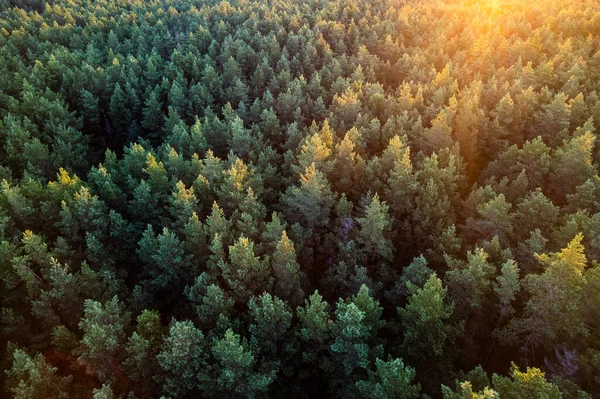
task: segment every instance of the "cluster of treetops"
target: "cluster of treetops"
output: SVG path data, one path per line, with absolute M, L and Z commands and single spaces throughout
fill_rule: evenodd
M 1 396 L 20 399 L 95 398 L 286 398 L 290 397 L 496 399 L 587 399 L 600 396 L 600 146 L 595 133 L 600 122 L 600 14 L 596 0 L 443 0 L 221 0 L 0 0 L 0 370 Z

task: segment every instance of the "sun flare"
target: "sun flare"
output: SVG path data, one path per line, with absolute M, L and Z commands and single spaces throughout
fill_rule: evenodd
M 37 399 L 255 398 L 410 399 L 600 399 L 600 0 L 0 0 L 0 398 Z

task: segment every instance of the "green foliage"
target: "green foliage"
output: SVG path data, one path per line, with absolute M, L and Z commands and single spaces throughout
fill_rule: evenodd
M 456 382 L 457 389 L 455 392 L 446 386 L 442 386 L 442 391 L 444 395 L 444 399 L 464 399 L 521 398 L 554 398 L 559 399 L 565 397 L 557 385 L 546 380 L 545 375 L 542 371 L 536 368 L 527 368 L 527 372 L 521 372 L 518 366 L 512 362 L 510 372 L 510 378 L 494 374 L 490 383 L 485 373 L 482 380 L 476 371 L 482 371 L 480 366 L 475 370 L 466 375 L 467 381 L 460 383 Z M 474 386 L 481 386 L 481 390 L 477 392 Z
M 287 299 L 290 303 L 295 304 L 301 303 L 304 295 L 301 285 L 303 277 L 298 263 L 296 259 L 296 254 L 293 242 L 288 238 L 287 234 L 284 230 L 272 256 L 271 262 L 274 276 L 276 280 L 274 288 L 275 294 L 282 298 Z
M 460 389 L 456 392 L 451 391 L 448 387 L 442 385 L 442 390 L 444 399 L 499 399 L 500 397 L 498 393 L 486 386 L 481 392 L 475 392 L 470 382 L 467 381 L 460 384 Z
M 502 398 L 513 399 L 526 397 L 535 398 L 554 398 L 559 399 L 563 397 L 557 386 L 546 381 L 544 373 L 535 368 L 527 368 L 527 372 L 521 372 L 517 366 L 513 363 L 510 372 L 512 379 L 498 375 L 494 375 L 492 379 L 494 387 Z
M 502 316 L 510 316 L 514 311 L 511 303 L 516 300 L 516 295 L 519 291 L 521 287 L 519 279 L 519 268 L 513 260 L 510 260 L 502 265 L 501 274 L 497 276 L 496 281 L 494 284 L 494 291 L 498 297 L 500 310 Z
M 399 300 L 398 296 L 407 297 L 410 295 L 408 283 L 409 283 L 417 287 L 421 287 L 426 283 L 430 276 L 434 273 L 432 269 L 427 266 L 427 260 L 422 255 L 418 257 L 415 257 L 411 263 L 402 270 L 402 274 L 395 284 L 391 291 L 387 293 L 387 297 L 395 303 Z
M 148 398 L 153 397 L 331 397 L 583 398 L 600 395 L 600 302 L 600 192 L 598 132 L 600 117 L 600 19 L 593 3 L 570 0 L 371 1 L 355 0 L 340 2 L 150 0 L 142 2 L 109 2 L 0 0 L 0 291 L 0 351 L 0 397 Z M 489 380 L 483 370 L 507 370 L 511 359 L 523 361 L 532 368 Z M 483 365 L 467 375 L 457 371 Z
M 118 376 L 119 363 L 122 357 L 122 348 L 125 342 L 126 332 L 129 322 L 130 315 L 125 309 L 123 304 L 116 297 L 104 303 L 86 299 L 84 306 L 85 313 L 79 325 L 84 334 L 80 344 L 78 361 L 85 366 L 88 373 L 96 375 L 101 379 L 110 381 Z
M 199 384 L 207 378 L 203 371 L 206 366 L 207 356 L 207 344 L 201 331 L 195 327 L 191 321 L 183 321 L 179 322 L 174 320 L 171 324 L 168 335 L 162 344 L 160 352 L 157 357 L 160 366 L 164 372 L 164 382 L 163 389 L 169 394 L 175 396 L 182 396 L 190 392 L 198 392 Z
M 542 275 L 529 274 L 523 281 L 523 287 L 530 295 L 523 316 L 517 319 L 513 319 L 508 327 L 509 337 L 516 335 L 524 338 L 523 347 L 550 347 L 558 343 L 586 336 L 589 332 L 582 317 L 583 305 L 583 285 L 585 280 L 583 273 L 587 265 L 587 260 L 584 253 L 584 248 L 581 243 L 583 236 L 579 233 L 567 247 L 556 253 L 536 255 L 538 260 L 544 267 L 544 271 Z
M 381 202 L 378 195 L 376 193 L 371 199 L 365 210 L 365 214 L 364 218 L 356 218 L 360 228 L 358 235 L 358 241 L 363 244 L 367 253 L 385 260 L 389 260 L 393 259 L 393 246 L 388 236 L 391 229 L 391 223 L 388 212 L 389 208 L 385 202 Z
M 403 308 L 398 308 L 398 313 L 405 331 L 402 345 L 411 356 L 440 356 L 452 338 L 448 321 L 454 310 L 454 305 L 445 304 L 447 289 L 442 286 L 442 281 L 432 274 L 421 289 L 411 283 L 407 283 L 410 294 L 407 305 Z
M 258 351 L 276 359 L 277 351 L 277 343 L 281 344 L 290 327 L 292 319 L 292 314 L 287 308 L 286 304 L 282 300 L 267 293 L 265 293 L 259 297 L 251 299 L 249 305 L 249 315 L 252 321 L 248 328 L 251 338 L 251 346 L 258 349 Z
M 217 325 L 219 321 L 226 319 L 231 315 L 235 301 L 218 285 L 212 282 L 207 273 L 202 273 L 197 278 L 194 285 L 186 288 L 186 295 L 190 301 L 194 304 L 196 312 L 201 323 L 205 325 L 213 327 Z
M 446 275 L 451 292 L 450 296 L 460 312 L 464 311 L 469 308 L 482 308 L 485 303 L 485 299 L 489 294 L 491 290 L 491 281 L 495 271 L 493 266 L 488 263 L 488 255 L 482 248 L 477 248 L 475 251 L 467 253 L 467 260 L 466 264 L 460 261 L 454 261 L 448 258 L 449 270 Z
M 322 228 L 328 224 L 330 214 L 333 204 L 335 198 L 327 181 L 323 173 L 317 169 L 314 162 L 308 165 L 300 177 L 300 187 L 293 186 L 287 189 L 282 201 L 286 206 L 288 218 L 292 222 L 298 222 L 304 227 L 315 234 L 316 229 Z
M 215 362 L 214 368 L 215 376 L 210 381 L 206 383 L 203 393 L 209 397 L 246 397 L 251 398 L 255 397 L 258 393 L 266 391 L 268 387 L 274 379 L 274 370 L 268 370 L 265 372 L 258 372 L 255 367 L 256 360 L 253 354 L 248 348 L 246 344 L 240 340 L 240 337 L 231 330 L 227 330 L 224 336 L 213 344 L 211 351 Z
M 189 258 L 191 257 L 184 252 L 183 243 L 179 240 L 175 234 L 165 227 L 162 233 L 156 237 L 150 224 L 140 240 L 138 253 L 141 260 L 148 265 L 147 273 L 150 278 L 153 285 L 160 289 L 164 289 L 170 285 L 179 286 L 189 281 L 189 277 L 192 272 Z
M 414 369 L 405 365 L 401 359 L 392 359 L 388 361 L 384 361 L 380 359 L 376 359 L 376 371 L 369 371 L 369 379 L 356 382 L 358 388 L 360 397 L 367 398 L 396 398 L 403 399 L 420 398 L 419 394 L 420 386 L 411 384 L 416 374 Z
M 229 247 L 229 262 L 221 261 L 219 265 L 223 277 L 232 293 L 232 297 L 238 302 L 245 303 L 253 295 L 262 293 L 271 289 L 273 279 L 271 276 L 269 265 L 267 261 L 255 256 L 254 247 L 254 243 L 245 237 L 241 236 L 233 245 Z
M 93 395 L 94 393 L 93 399 L 115 399 L 115 397 L 111 387 L 110 386 L 105 384 L 99 389 L 94 389 Z
M 7 388 L 12 394 L 14 398 L 23 399 L 39 399 L 43 398 L 60 399 L 71 398 L 71 376 L 64 377 L 57 374 L 57 368 L 53 367 L 47 363 L 41 354 L 32 357 L 22 350 L 16 349 L 13 353 L 12 369 L 7 370 Z
M 318 351 L 328 339 L 330 335 L 331 325 L 330 315 L 327 310 L 328 304 L 323 301 L 323 297 L 316 290 L 309 298 L 305 300 L 305 306 L 297 308 L 297 314 L 300 322 L 300 326 L 297 332 L 299 339 L 307 344 L 307 347 L 317 349 L 309 353 L 303 353 L 303 359 L 310 361 L 315 360 Z
M 363 285 L 357 295 L 344 301 L 339 299 L 335 313 L 335 318 L 331 330 L 333 341 L 330 346 L 331 358 L 325 365 L 324 370 L 332 374 L 330 387 L 334 390 L 340 390 L 349 394 L 354 394 L 356 389 L 347 383 L 360 376 L 364 375 L 369 366 L 374 360 L 382 355 L 383 349 L 376 338 L 379 329 L 383 323 L 380 319 L 382 310 L 378 303 L 369 294 L 368 288 Z
M 158 312 L 154 311 L 144 310 L 137 318 L 137 325 L 136 330 L 129 338 L 125 347 L 126 358 L 123 363 L 131 380 L 136 382 L 146 393 L 152 392 L 156 387 L 153 380 L 159 369 L 159 364 L 157 359 L 160 349 L 160 344 L 163 337 L 164 329 L 160 321 L 160 316 Z

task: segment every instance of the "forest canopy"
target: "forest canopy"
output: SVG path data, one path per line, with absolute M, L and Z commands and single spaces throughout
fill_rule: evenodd
M 259 0 L 0 0 L 0 396 L 20 399 L 273 398 L 316 397 L 414 399 L 588 399 L 600 397 L 600 144 L 596 139 L 600 121 L 600 4 L 594 0 Z

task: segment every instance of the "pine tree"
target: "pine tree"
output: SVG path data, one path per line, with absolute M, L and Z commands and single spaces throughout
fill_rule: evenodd
M 98 389 L 94 389 L 93 394 L 93 399 L 115 399 L 115 395 L 110 385 L 106 384 L 103 384 L 102 388 Z
M 245 128 L 242 120 L 238 115 L 232 120 L 227 122 L 228 148 L 237 156 L 246 159 L 253 146 L 253 138 L 250 130 Z
M 553 157 L 550 177 L 551 181 L 550 187 L 553 191 L 557 199 L 562 202 L 566 195 L 574 193 L 577 186 L 581 185 L 589 178 L 594 177 L 595 169 L 592 165 L 592 152 L 596 137 L 589 132 L 585 132 L 584 134 L 565 142 L 564 145 L 556 150 Z
M 275 376 L 274 370 L 266 370 L 261 372 L 256 369 L 256 359 L 245 342 L 241 340 L 239 335 L 235 334 L 232 330 L 227 330 L 223 337 L 215 341 L 212 346 L 211 350 L 215 363 L 213 367 L 214 373 L 213 377 L 203 384 L 203 394 L 209 397 L 241 397 L 254 398 L 259 392 L 265 392 L 273 381 Z
M 414 204 L 417 187 L 417 183 L 410 157 L 410 148 L 407 148 L 402 154 L 401 158 L 394 161 L 393 169 L 390 172 L 384 192 L 384 197 L 389 205 L 391 213 L 394 219 L 394 223 L 398 228 L 399 241 L 409 247 L 411 236 L 411 229 L 409 217 L 414 210 Z
M 48 364 L 43 355 L 39 354 L 34 357 L 30 356 L 24 351 L 16 348 L 12 354 L 12 367 L 6 371 L 6 387 L 13 395 L 12 397 L 16 399 L 43 399 L 47 398 L 58 399 L 64 399 L 71 398 L 73 393 L 71 386 L 72 376 L 62 376 L 57 373 L 58 369 Z
M 85 313 L 79 325 L 84 334 L 80 344 L 78 361 L 85 365 L 87 372 L 96 376 L 103 381 L 109 381 L 118 379 L 120 374 L 119 365 L 122 358 L 122 352 L 126 337 L 126 330 L 129 324 L 130 313 L 125 310 L 125 306 L 116 297 L 104 303 L 86 299 L 84 307 Z
M 529 194 L 517 206 L 514 224 L 520 228 L 516 230 L 520 231 L 524 238 L 528 236 L 533 232 L 537 230 L 541 232 L 548 232 L 557 224 L 560 212 L 560 208 L 554 205 L 551 200 L 544 195 L 541 189 L 537 189 L 536 191 Z
M 331 155 L 331 149 L 324 140 L 320 133 L 315 133 L 306 139 L 300 149 L 300 153 L 298 155 L 298 167 L 294 168 L 297 173 L 304 171 L 314 164 L 316 168 L 325 173 L 329 172 L 331 170 L 329 162 Z
M 292 304 L 299 304 L 303 301 L 304 294 L 302 287 L 303 274 L 297 261 L 293 242 L 289 239 L 285 230 L 283 230 L 281 237 L 274 251 L 271 259 L 271 263 L 275 280 L 274 292 L 279 297 L 287 300 Z
M 484 120 L 484 114 L 480 104 L 480 95 L 483 85 L 481 81 L 476 80 L 471 82 L 469 87 L 461 91 L 461 95 L 456 106 L 457 111 L 453 121 L 453 129 L 454 135 L 460 146 L 460 151 L 462 156 L 467 164 L 467 170 L 470 177 L 475 178 L 480 168 L 480 157 L 478 149 L 479 137 Z
M 197 205 L 198 201 L 194 193 L 193 187 L 187 189 L 181 179 L 176 185 L 174 190 L 171 195 L 170 200 L 169 212 L 173 220 L 172 225 L 176 231 L 182 231 L 187 223 L 191 219 L 197 210 L 198 212 Z
M 227 320 L 232 314 L 234 301 L 206 272 L 199 275 L 192 286 L 186 287 L 185 293 L 187 297 L 194 306 L 199 320 L 202 326 L 207 326 L 213 328 L 228 324 Z
M 175 234 L 165 227 L 162 233 L 157 237 L 149 224 L 139 243 L 138 253 L 141 260 L 147 264 L 146 273 L 156 289 L 161 290 L 170 287 L 184 286 L 191 281 L 191 276 L 195 274 L 191 267 L 190 256 L 185 253 L 183 243 L 179 240 Z
M 450 297 L 454 302 L 457 307 L 456 312 L 468 312 L 467 309 L 472 308 L 480 309 L 485 308 L 485 301 L 492 288 L 492 280 L 495 274 L 495 267 L 488 262 L 488 255 L 482 248 L 478 248 L 467 253 L 467 262 L 455 261 L 448 257 L 447 259 L 449 270 L 446 274 L 446 278 L 450 292 Z
M 200 156 L 204 155 L 207 149 L 208 149 L 208 145 L 206 140 L 206 136 L 204 131 L 205 127 L 197 116 L 194 123 L 190 129 L 190 137 L 191 153 Z
M 185 80 L 180 73 L 173 81 L 169 90 L 168 95 L 168 105 L 173 107 L 178 114 L 181 118 L 185 118 L 187 115 L 187 106 L 188 102 L 186 94 L 186 84 Z
M 81 89 L 81 99 L 84 118 L 95 130 L 99 129 L 100 114 L 99 103 L 99 99 L 86 89 Z
M 162 344 L 160 352 L 157 357 L 159 363 L 164 373 L 164 381 L 163 388 L 167 394 L 178 397 L 199 392 L 200 385 L 209 378 L 205 373 L 208 358 L 207 349 L 207 344 L 201 331 L 195 327 L 191 321 L 179 321 L 173 320 L 169 329 L 169 333 Z
M 582 317 L 583 305 L 582 300 L 584 279 L 583 272 L 587 265 L 587 261 L 582 243 L 583 236 L 579 233 L 567 247 L 556 253 L 536 255 L 537 259 L 545 267 L 542 275 L 529 274 L 522 281 L 523 288 L 529 293 L 530 298 L 526 304 L 523 316 L 517 319 L 513 319 L 507 328 L 505 339 L 508 343 L 514 343 L 516 339 L 522 339 L 522 347 L 529 349 L 541 348 L 551 348 L 562 342 L 571 342 L 578 337 L 585 337 L 589 332 Z
M 544 373 L 540 370 L 536 368 L 527 368 L 527 372 L 521 372 L 517 366 L 513 362 L 510 372 L 512 379 L 500 376 L 496 374 L 492 377 L 494 388 L 498 393 L 500 398 L 514 399 L 526 397 L 530 398 L 539 399 L 545 398 L 552 399 L 559 399 L 563 397 L 559 389 L 556 385 L 546 381 Z
M 498 297 L 501 317 L 511 316 L 514 312 L 513 303 L 521 287 L 519 276 L 520 269 L 519 268 L 514 260 L 510 260 L 502 265 L 501 274 L 496 277 L 496 281 L 494 284 L 494 291 Z
M 449 291 L 449 297 L 455 306 L 454 320 L 464 320 L 464 332 L 461 339 L 464 343 L 464 348 L 461 353 L 463 359 L 470 361 L 478 357 L 480 348 L 478 343 L 483 338 L 490 335 L 492 315 L 485 311 L 493 306 L 490 297 L 493 279 L 496 273 L 496 267 L 489 262 L 487 253 L 481 247 L 467 253 L 467 262 L 455 261 L 446 256 L 449 267 L 445 277 Z
M 156 311 L 144 310 L 137 318 L 137 325 L 136 330 L 129 338 L 125 347 L 126 358 L 123 364 L 130 379 L 136 383 L 147 395 L 157 390 L 157 385 L 153 377 L 157 375 L 160 368 L 157 358 L 165 329 L 161 323 L 160 318 L 160 314 Z
M 427 261 L 423 255 L 418 256 L 420 257 L 415 257 L 411 263 L 403 269 L 400 277 L 391 290 L 385 296 L 394 303 L 398 303 L 401 297 L 408 297 L 409 293 L 408 282 L 417 287 L 422 287 L 434 273 L 434 272 L 428 265 Z
M 141 180 L 133 191 L 133 197 L 129 204 L 129 213 L 138 221 L 144 223 L 152 223 L 159 219 L 162 212 L 159 206 L 159 202 L 161 198 L 160 194 L 153 191 L 149 183 L 145 180 Z
M 364 167 L 364 162 L 354 150 L 355 146 L 349 134 L 346 134 L 344 138 L 335 148 L 330 177 L 333 187 L 336 192 L 349 194 L 356 191 L 356 185 L 361 181 L 362 170 Z
M 273 282 L 268 261 L 255 256 L 254 247 L 254 243 L 245 237 L 241 236 L 233 245 L 229 246 L 229 262 L 220 261 L 219 265 L 223 277 L 231 291 L 232 297 L 239 303 L 246 303 L 251 296 L 270 290 Z
M 456 328 L 451 324 L 450 319 L 454 310 L 454 304 L 448 304 L 446 299 L 447 289 L 443 287 L 442 282 L 436 275 L 432 274 L 421 289 L 410 283 L 406 283 L 411 294 L 404 308 L 398 307 L 397 310 L 404 333 L 400 347 L 402 351 L 416 368 L 417 372 L 421 372 L 426 377 L 421 381 L 428 381 L 427 387 L 431 382 L 439 382 L 440 376 L 448 371 L 444 364 L 448 365 L 452 355 L 451 347 L 454 343 L 456 332 Z
M 285 344 L 285 337 L 290 328 L 292 320 L 292 314 L 289 310 L 287 305 L 284 301 L 265 292 L 258 297 L 251 298 L 249 304 L 249 315 L 252 321 L 248 328 L 250 335 L 250 345 L 253 349 L 254 353 L 261 354 L 273 362 L 277 363 L 281 361 L 278 355 L 278 353 Z
M 254 195 L 260 197 L 262 190 L 262 181 L 261 177 L 257 175 L 255 169 L 247 164 L 241 159 L 236 157 L 231 163 L 230 168 L 223 171 L 224 180 L 218 191 L 219 201 L 224 207 L 228 211 L 228 215 L 239 208 L 246 198 L 249 189 L 252 189 Z
M 466 220 L 465 225 L 465 236 L 473 242 L 480 242 L 484 240 L 489 240 L 497 236 L 502 243 L 508 244 L 512 238 L 513 226 L 513 222 L 514 218 L 511 212 L 511 204 L 507 202 L 504 194 L 499 194 L 485 202 L 476 205 L 476 214 Z
M 111 97 L 109 111 L 109 115 L 112 125 L 116 130 L 118 134 L 123 134 L 128 129 L 133 117 L 129 106 L 126 93 L 121 87 L 119 83 L 117 83 Z
M 376 359 L 376 371 L 369 370 L 369 375 L 368 379 L 356 382 L 360 398 L 405 399 L 416 399 L 420 397 L 419 391 L 421 386 L 411 384 L 415 376 L 415 370 L 409 366 L 405 366 L 402 359 L 391 359 L 387 361 Z
M 501 399 L 498 393 L 488 387 L 484 387 L 483 391 L 475 392 L 470 382 L 467 381 L 460 384 L 460 386 L 457 390 L 457 392 L 454 392 L 447 387 L 443 385 L 442 386 L 443 399 Z
M 331 320 L 327 302 L 323 301 L 323 297 L 316 290 L 309 298 L 305 300 L 303 307 L 298 307 L 296 310 L 299 322 L 296 331 L 296 335 L 300 341 L 302 357 L 302 363 L 306 365 L 306 370 L 301 371 L 301 377 L 310 379 L 312 382 L 311 393 L 316 394 L 317 385 L 316 384 L 320 374 L 320 366 L 325 359 L 328 351 L 328 347 L 331 337 L 333 320 Z
M 149 94 L 146 100 L 142 113 L 143 113 L 143 117 L 141 125 L 148 133 L 150 138 L 156 139 L 160 137 L 160 133 L 162 128 L 164 117 L 162 109 L 162 105 L 159 94 L 159 88 L 157 85 Z
M 369 294 L 366 286 L 362 286 L 358 294 L 354 297 L 345 301 L 341 299 L 338 301 L 335 313 L 336 318 L 332 326 L 333 341 L 330 346 L 331 360 L 325 364 L 325 370 L 333 375 L 330 378 L 330 389 L 339 390 L 348 394 L 355 394 L 357 387 L 353 384 L 358 376 L 364 376 L 372 362 L 383 353 L 383 349 L 376 339 L 378 330 L 381 326 L 381 309 L 378 302 L 372 299 Z
M 335 200 L 335 198 L 327 181 L 323 173 L 317 170 L 313 162 L 300 177 L 300 187 L 293 186 L 288 188 L 282 198 L 282 202 L 285 206 L 285 212 L 290 222 L 299 222 L 303 227 L 307 229 L 307 233 L 311 236 L 311 245 L 313 252 L 313 267 L 314 269 L 315 252 L 321 239 L 322 230 L 329 224 L 329 216 Z
M 393 246 L 390 239 L 391 227 L 391 221 L 388 212 L 389 208 L 385 202 L 380 201 L 378 194 L 375 194 L 370 200 L 364 211 L 364 217 L 356 219 L 360 227 L 358 234 L 358 240 L 364 247 L 368 255 L 377 259 L 388 261 L 393 260 Z

